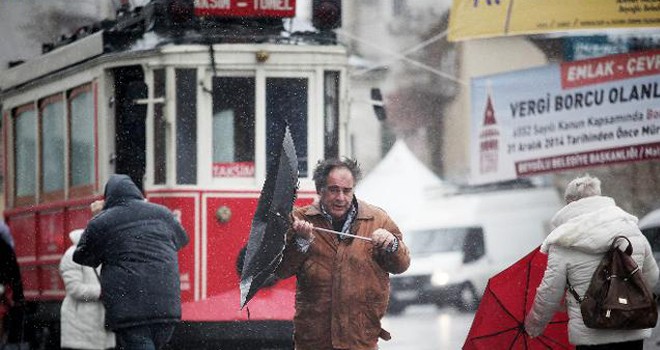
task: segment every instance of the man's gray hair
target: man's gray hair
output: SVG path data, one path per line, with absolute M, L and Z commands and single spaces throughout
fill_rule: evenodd
M 317 164 L 313 174 L 313 178 L 317 192 L 319 193 L 327 184 L 327 178 L 330 172 L 336 168 L 347 168 L 351 173 L 356 184 L 362 178 L 362 173 L 357 160 L 349 158 L 337 159 L 339 158 L 330 158 L 332 159 L 320 160 Z
M 568 185 L 565 191 L 564 198 L 567 204 L 568 203 L 584 198 L 592 196 L 597 196 L 601 195 L 601 183 L 599 179 L 586 174 L 585 176 L 579 177 L 571 181 Z

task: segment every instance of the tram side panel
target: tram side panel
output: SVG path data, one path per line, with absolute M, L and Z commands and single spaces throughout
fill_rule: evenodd
M 33 300 L 39 296 L 39 272 L 37 264 L 37 254 L 36 215 L 32 213 L 22 213 L 7 217 L 7 223 L 13 235 L 15 246 L 15 250 L 18 262 L 21 267 L 21 275 L 23 283 L 24 295 L 27 300 Z
M 191 195 L 172 195 L 164 197 L 153 197 L 149 196 L 149 201 L 168 207 L 183 226 L 189 237 L 189 243 L 180 251 L 178 255 L 181 286 L 181 298 L 182 302 L 194 300 L 195 296 L 195 292 L 198 288 L 198 281 L 194 278 L 196 269 L 195 255 L 196 247 L 198 247 L 198 236 L 196 233 L 196 224 L 199 220 L 198 210 L 199 202 L 198 195 L 195 194 Z
M 179 253 L 182 293 L 182 323 L 178 326 L 170 344 L 170 349 L 185 349 L 189 348 L 214 349 L 227 346 L 231 348 L 240 347 L 252 349 L 287 349 L 291 348 L 295 293 L 295 278 L 290 278 L 263 289 L 253 298 L 245 309 L 240 310 L 240 269 L 242 265 L 241 254 L 247 244 L 252 220 L 258 200 L 259 193 L 255 191 L 207 192 L 203 190 L 199 192 L 171 193 L 156 192 L 147 194 L 150 201 L 166 206 L 174 212 L 190 236 L 190 243 Z M 297 204 L 310 203 L 310 198 L 299 200 Z
M 240 295 L 239 286 L 240 276 L 238 271 L 239 255 L 242 248 L 246 245 L 251 223 L 251 219 L 256 207 L 257 200 L 256 195 L 252 195 L 247 198 L 240 198 L 234 195 L 221 195 L 207 198 L 206 216 L 207 220 L 206 232 L 207 250 L 207 285 L 205 297 L 222 296 L 228 303 L 227 308 L 235 311 L 227 315 L 235 314 L 240 305 Z
M 255 320 L 280 320 L 291 321 L 294 313 L 295 278 L 287 279 L 259 292 L 249 304 L 250 316 L 246 310 L 240 310 L 240 269 L 242 265 L 241 255 L 247 244 L 252 220 L 258 199 L 258 193 L 246 194 L 196 194 L 191 197 L 170 194 L 166 196 L 157 193 L 149 194 L 150 201 L 163 205 L 171 209 L 180 220 L 190 238 L 190 243 L 180 252 L 179 261 L 181 275 L 183 321 L 196 322 L 227 322 Z M 297 204 L 308 204 L 312 199 L 301 199 Z
M 59 262 L 64 252 L 71 244 L 67 234 L 72 230 L 78 228 L 84 228 L 91 216 L 88 205 L 89 199 L 66 205 L 46 205 L 36 206 L 30 210 L 18 210 L 6 212 L 6 219 L 15 240 L 16 255 L 21 269 L 21 274 L 26 302 L 25 307 L 25 339 L 50 349 L 59 348 L 59 310 L 61 302 L 65 294 L 65 288 L 59 273 Z

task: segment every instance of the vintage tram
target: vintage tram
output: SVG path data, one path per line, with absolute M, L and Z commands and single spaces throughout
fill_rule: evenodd
M 142 7 L 121 6 L 116 18 L 89 26 L 53 45 L 44 45 L 44 54 L 0 73 L 0 90 L 4 139 L 5 219 L 14 237 L 27 304 L 26 335 L 36 348 L 58 348 L 59 305 L 65 293 L 58 270 L 59 260 L 69 244 L 68 233 L 75 228 L 84 228 L 90 217 L 89 204 L 102 196 L 104 184 L 110 173 L 128 173 L 141 188 L 150 201 L 170 207 L 190 235 L 190 243 L 179 255 L 183 320 L 173 339 L 173 348 L 218 348 L 218 344 L 244 344 L 249 349 L 290 347 L 294 306 L 295 281 L 289 278 L 259 292 L 243 311 L 239 307 L 239 253 L 247 242 L 252 216 L 265 178 L 269 152 L 273 149 L 271 131 L 287 121 L 297 150 L 300 181 L 298 204 L 313 200 L 312 168 L 320 158 L 349 154 L 347 135 L 347 51 L 337 44 L 331 30 L 340 24 L 340 1 L 313 1 L 315 31 L 297 33 L 285 30 L 285 19 L 295 15 L 295 1 L 234 0 L 230 1 L 152 0 Z

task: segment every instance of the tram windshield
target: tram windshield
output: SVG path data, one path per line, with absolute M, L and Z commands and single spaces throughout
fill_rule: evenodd
M 255 81 L 254 77 L 213 77 L 213 145 L 213 171 L 214 177 L 254 177 L 255 163 Z
M 307 88 L 308 84 L 307 79 L 299 78 L 268 78 L 266 81 L 266 107 L 267 159 L 267 167 L 269 168 L 272 161 L 273 147 L 274 149 L 273 140 L 268 130 L 277 129 L 284 123 L 288 121 L 298 158 L 298 164 L 299 176 L 303 177 L 307 177 L 307 124 L 308 118 L 307 109 Z
M 213 177 L 253 177 L 255 173 L 255 157 L 256 83 L 255 78 L 251 76 L 213 77 L 213 98 L 212 115 L 213 143 Z M 288 123 L 296 149 L 299 167 L 299 175 L 305 178 L 308 174 L 307 156 L 308 152 L 308 88 L 309 82 L 308 78 L 270 77 L 266 79 L 265 102 L 266 128 L 266 166 L 269 167 L 272 160 L 273 151 L 275 147 L 272 131 L 280 128 L 283 123 Z

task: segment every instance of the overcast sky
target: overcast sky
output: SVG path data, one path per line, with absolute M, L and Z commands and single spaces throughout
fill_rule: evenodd
M 37 55 L 41 54 L 41 44 L 55 41 L 60 35 L 73 33 L 78 27 L 92 23 L 97 20 L 108 17 L 112 4 L 111 0 L 0 0 L 0 70 L 6 69 L 8 62 L 13 60 L 28 59 Z
M 16 60 L 22 57 L 33 56 L 40 52 L 40 45 L 34 41 L 28 40 L 24 31 L 19 29 L 21 25 L 29 23 L 27 19 L 29 10 L 35 1 L 31 0 L 22 1 L 18 0 L 0 0 L 0 70 L 7 69 L 7 63 L 11 60 Z

